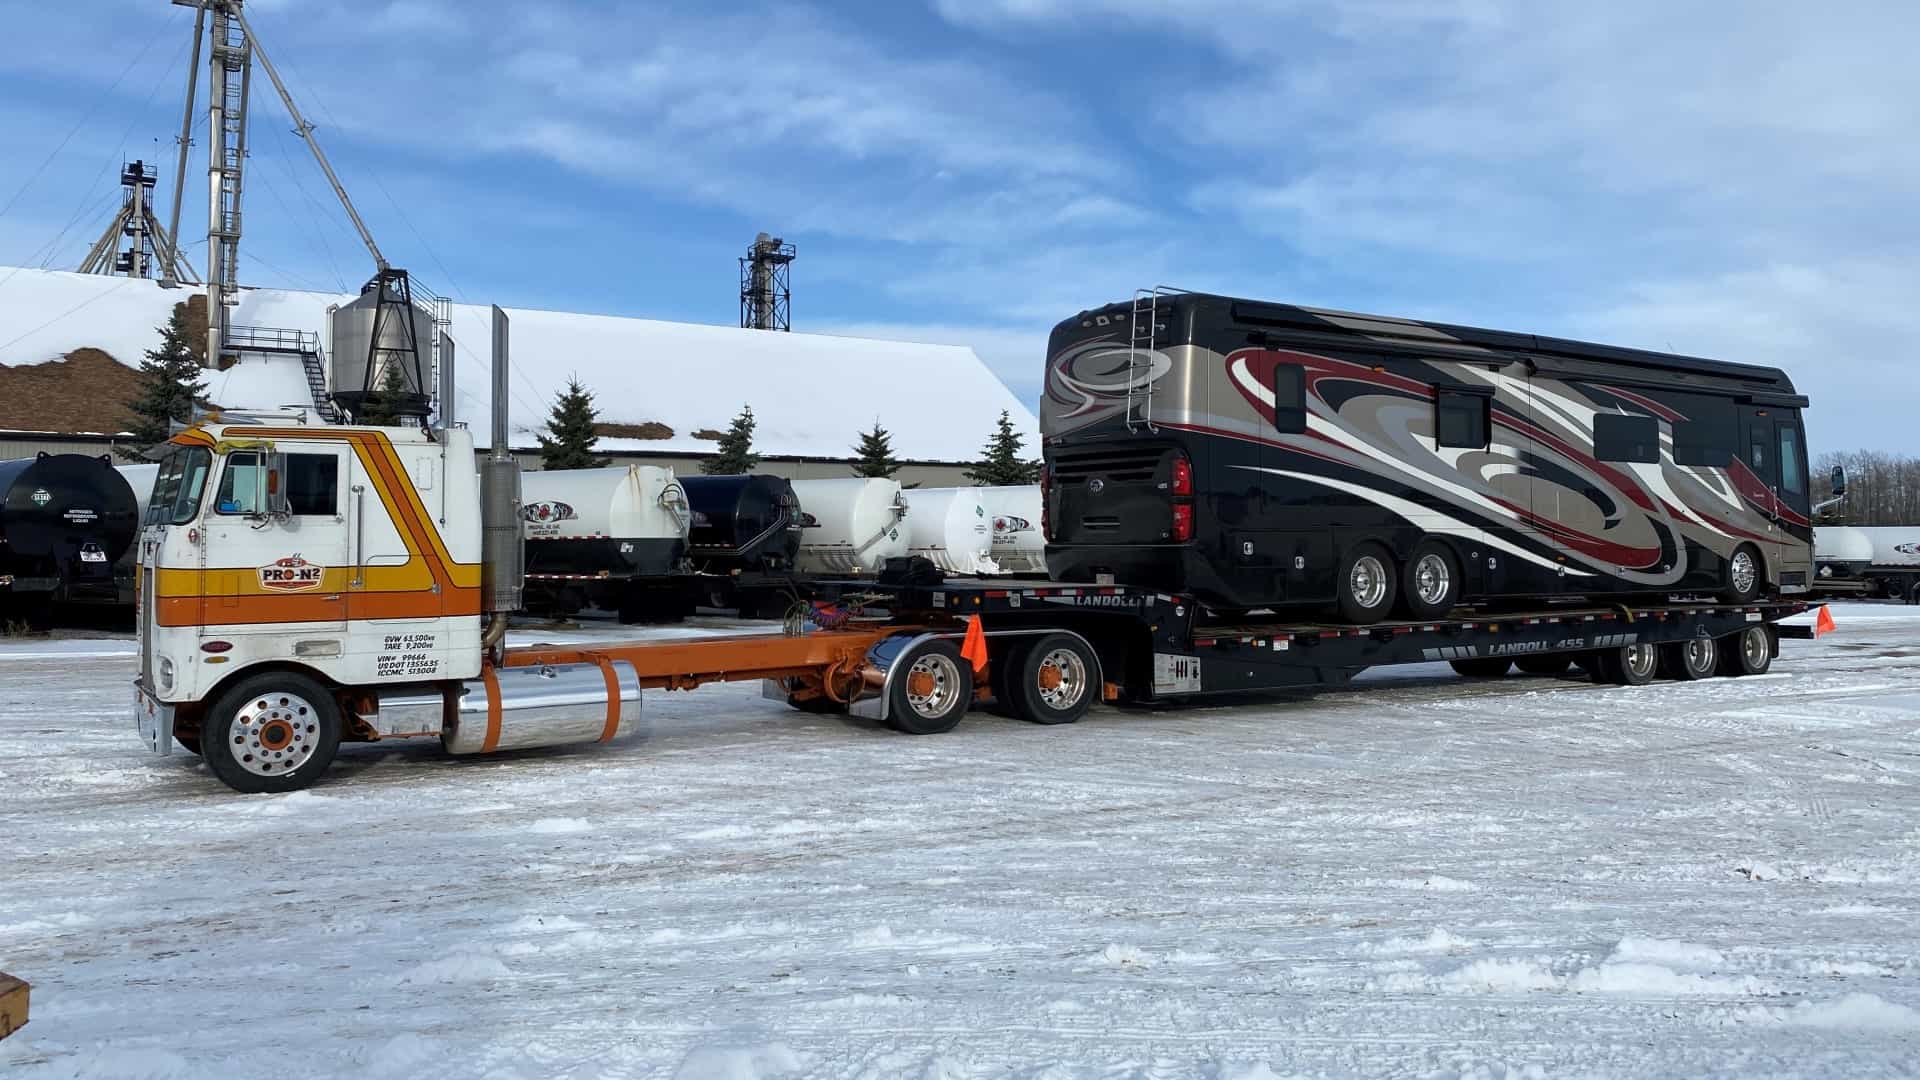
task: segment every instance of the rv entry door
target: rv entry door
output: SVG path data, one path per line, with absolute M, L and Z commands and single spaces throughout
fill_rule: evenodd
M 1764 518 L 1767 541 L 1762 547 L 1762 555 L 1769 569 L 1781 566 L 1782 549 L 1781 492 L 1782 481 L 1781 440 L 1778 421 L 1772 409 L 1748 406 L 1742 409 L 1743 464 L 1753 479 L 1741 486 L 1742 493 Z

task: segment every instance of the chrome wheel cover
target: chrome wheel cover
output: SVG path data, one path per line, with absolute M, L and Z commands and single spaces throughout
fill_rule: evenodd
M 1755 558 L 1750 551 L 1743 549 L 1736 552 L 1732 558 L 1729 571 L 1731 587 L 1737 592 L 1744 595 L 1754 591 L 1758 576 L 1758 569 Z
M 1036 689 L 1041 700 L 1049 710 L 1062 711 L 1075 707 L 1085 693 L 1089 681 L 1087 668 L 1080 655 L 1073 650 L 1063 648 L 1051 650 L 1041 660 L 1036 672 L 1043 673 L 1050 668 L 1058 672 L 1058 681 L 1051 687 L 1047 686 L 1044 674 Z
M 1367 554 L 1357 559 L 1350 570 L 1348 586 L 1351 598 L 1362 608 L 1371 609 L 1381 606 L 1387 596 L 1388 580 L 1386 567 L 1378 556 Z
M 247 772 L 261 776 L 281 776 L 296 770 L 311 760 L 319 746 L 319 721 L 315 708 L 304 698 L 289 691 L 256 695 L 237 711 L 227 733 L 233 761 Z
M 1429 553 L 1417 559 L 1414 569 L 1414 591 L 1421 603 L 1428 606 L 1438 605 L 1449 597 L 1451 590 L 1451 571 L 1448 559 L 1439 553 Z
M 952 709 L 956 700 L 963 692 L 961 673 L 957 665 L 948 656 L 938 653 L 929 653 L 915 660 L 906 673 L 907 701 L 910 708 L 919 715 L 930 719 L 939 718 Z M 915 676 L 921 676 L 930 681 L 931 685 L 924 694 L 914 693 Z
M 1657 665 L 1657 652 L 1653 646 L 1645 644 L 1637 644 L 1626 647 L 1623 657 L 1623 664 L 1636 676 L 1651 676 Z

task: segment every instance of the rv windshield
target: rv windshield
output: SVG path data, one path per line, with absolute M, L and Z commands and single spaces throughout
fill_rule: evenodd
M 178 447 L 168 452 L 161 462 L 144 524 L 182 524 L 192 520 L 198 510 L 211 462 L 211 452 L 202 447 Z

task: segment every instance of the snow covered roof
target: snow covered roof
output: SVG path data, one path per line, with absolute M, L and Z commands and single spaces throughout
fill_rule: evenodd
M 593 391 L 603 424 L 664 424 L 674 435 L 663 439 L 601 438 L 600 450 L 710 453 L 716 444 L 692 436 L 700 429 L 724 430 L 742 405 L 752 405 L 758 422 L 754 446 L 760 454 L 847 459 L 859 432 L 877 420 L 893 434 L 896 455 L 909 460 L 964 461 L 975 459 L 1003 409 L 1037 455 L 1039 442 L 1034 417 L 970 348 L 508 308 L 511 329 L 510 423 L 515 447 L 532 448 L 556 394 L 572 375 Z M 174 306 L 194 290 L 164 289 L 153 281 L 0 267 L 0 366 L 44 363 L 80 347 L 97 347 L 127 366 L 137 366 Z M 456 304 L 451 318 L 456 360 L 456 420 L 471 426 L 481 446 L 489 441 L 491 333 L 487 306 Z M 207 376 L 209 399 L 229 408 L 282 406 L 311 402 L 305 376 L 297 359 L 252 357 Z M 231 321 L 236 326 L 299 329 L 326 335 L 326 307 L 354 299 L 341 294 L 259 289 L 242 291 Z M 119 402 L 102 415 L 121 416 Z

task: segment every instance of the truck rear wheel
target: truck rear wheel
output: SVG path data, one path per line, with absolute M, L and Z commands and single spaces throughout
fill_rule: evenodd
M 1719 666 L 1723 674 L 1735 676 L 1764 674 L 1770 669 L 1772 658 L 1772 639 L 1764 625 L 1751 625 L 1721 641 Z
M 321 776 L 333 761 L 341 735 L 340 711 L 331 693 L 311 678 L 294 672 L 268 672 L 246 678 L 219 696 L 201 721 L 201 754 L 215 775 L 233 789 L 247 793 L 282 793 L 306 788 Z
M 970 664 L 961 657 L 958 646 L 949 641 L 936 639 L 924 642 L 896 661 L 900 669 L 889 692 L 888 715 L 892 726 L 904 733 L 918 735 L 945 733 L 956 727 L 968 711 L 973 698 L 973 672 Z
M 1711 677 L 1717 672 L 1719 661 L 1718 643 L 1712 638 L 1702 637 L 1680 642 L 1668 643 L 1660 647 L 1660 666 L 1662 675 L 1670 679 L 1689 681 Z
M 1340 560 L 1336 581 L 1337 611 L 1341 620 L 1356 625 L 1368 625 L 1384 619 L 1395 604 L 1397 579 L 1392 557 L 1385 547 L 1375 542 L 1363 542 L 1352 547 Z
M 1502 657 L 1453 660 L 1449 665 L 1461 676 L 1472 678 L 1495 678 L 1505 676 L 1511 668 L 1513 663 L 1511 659 Z
M 1098 676 L 1098 662 L 1083 640 L 1073 635 L 1056 633 L 1044 636 L 1025 650 L 1018 669 L 1010 675 L 1009 695 L 1011 711 L 1017 718 L 1040 724 L 1062 724 L 1076 722 L 1089 708 L 1095 695 Z

